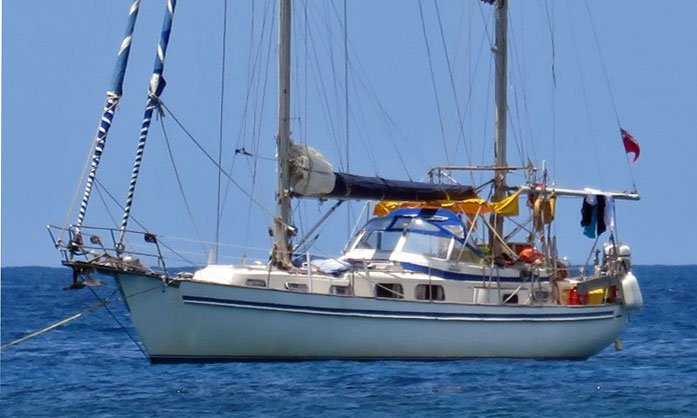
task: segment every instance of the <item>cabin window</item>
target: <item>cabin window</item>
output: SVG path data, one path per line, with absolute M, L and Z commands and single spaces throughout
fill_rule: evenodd
M 401 284 L 391 283 L 377 283 L 375 289 L 376 297 L 381 298 L 388 298 L 403 299 L 404 297 L 403 288 Z
M 502 302 L 508 304 L 518 304 L 518 295 L 516 294 L 504 294 L 502 297 Z
M 534 300 L 537 301 L 544 301 L 548 300 L 550 296 L 550 292 L 546 290 L 536 289 L 534 289 L 532 295 Z
M 252 287 L 266 287 L 266 283 L 264 280 L 256 279 L 247 279 L 246 281 L 246 285 Z
M 356 249 L 371 249 L 379 251 L 392 251 L 396 246 L 403 233 L 400 231 L 367 231 L 360 240 L 356 246 Z
M 298 292 L 306 292 L 308 291 L 308 287 L 306 284 L 300 283 L 286 282 L 285 286 L 287 290 Z
M 411 220 L 409 227 L 410 230 L 417 230 L 431 232 L 440 232 L 440 229 L 436 226 L 422 219 L 416 218 Z
M 436 285 L 420 284 L 415 287 L 415 296 L 417 300 L 432 300 L 441 301 L 445 300 L 444 288 L 440 285 Z
M 351 295 L 351 292 L 350 287 L 346 286 L 336 286 L 334 285 L 330 287 L 330 294 L 335 295 Z
M 448 231 L 450 232 L 457 237 L 461 239 L 465 239 L 465 233 L 463 227 L 460 225 L 444 225 L 443 228 Z
M 403 251 L 405 252 L 441 258 L 447 258 L 448 252 L 450 245 L 451 238 L 433 235 L 429 235 L 416 233 L 410 233 L 404 246 Z
M 389 217 L 377 217 L 372 219 L 366 224 L 365 228 L 368 230 L 383 230 L 387 228 L 393 221 L 393 219 Z

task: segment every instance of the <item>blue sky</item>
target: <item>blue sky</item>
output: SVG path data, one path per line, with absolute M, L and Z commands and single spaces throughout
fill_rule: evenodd
M 618 203 L 619 238 L 632 246 L 636 264 L 697 264 L 693 234 L 697 231 L 697 221 L 691 210 L 697 202 L 697 104 L 695 1 L 511 1 L 511 68 L 509 88 L 509 163 L 517 165 L 529 159 L 541 166 L 543 159 L 560 186 L 626 190 L 632 187 L 614 113 L 641 144 L 642 154 L 632 170 L 642 201 Z M 424 2 L 407 1 L 348 1 L 349 63 L 349 166 L 357 174 L 423 180 L 427 167 L 438 164 L 490 164 L 494 158 L 491 148 L 493 114 L 489 38 L 493 32 L 491 7 L 475 0 Z M 4 0 L 2 9 L 2 266 L 60 264 L 44 226 L 76 220 L 76 208 L 68 210 L 99 120 L 130 0 L 80 0 L 60 1 Z M 238 182 L 271 209 L 273 197 L 275 110 L 275 1 L 229 1 L 223 126 L 224 162 Z M 296 1 L 294 14 L 293 139 L 319 148 L 338 169 L 346 161 L 344 89 L 343 1 Z M 213 240 L 215 228 L 216 172 L 168 116 L 164 122 L 196 223 L 193 227 L 176 184 L 159 121 L 153 125 L 132 215 L 154 232 L 162 234 L 198 261 L 211 245 L 194 245 L 178 238 Z M 211 154 L 217 155 L 221 80 L 222 0 L 179 1 L 165 71 L 168 85 L 161 98 Z M 124 200 L 164 7 L 164 1 L 143 1 L 122 99 L 97 177 L 117 199 Z M 264 261 L 270 241 L 266 231 L 270 218 L 233 186 L 229 186 L 222 219 L 223 262 L 245 254 Z M 580 234 L 580 201 L 566 199 L 560 203 L 557 226 L 560 252 L 579 264 L 585 259 L 592 242 Z M 362 203 L 340 209 L 324 229 L 315 251 L 326 255 L 339 252 L 349 230 L 348 209 L 358 218 Z M 306 230 L 330 205 L 308 200 L 296 213 L 296 223 Z M 95 194 L 85 224 L 110 226 L 114 224 Z M 233 157 L 236 147 L 242 147 L 264 158 Z M 120 218 L 118 207 L 111 206 L 112 217 Z M 485 178 L 462 178 L 480 184 Z

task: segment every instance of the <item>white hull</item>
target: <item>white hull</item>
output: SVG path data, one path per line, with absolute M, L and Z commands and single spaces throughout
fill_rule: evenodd
M 586 358 L 599 352 L 619 337 L 627 318 L 624 308 L 618 304 L 590 306 L 552 306 L 486 305 L 407 301 L 301 293 L 266 289 L 259 289 L 183 280 L 167 287 L 157 278 L 136 274 L 118 273 L 117 280 L 126 300 L 134 324 L 153 362 L 261 360 L 338 359 L 447 359 L 477 357 L 546 358 Z

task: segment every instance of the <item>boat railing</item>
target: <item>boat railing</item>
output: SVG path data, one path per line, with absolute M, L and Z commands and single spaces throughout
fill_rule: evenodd
M 63 264 L 70 265 L 78 263 L 131 271 L 142 271 L 160 275 L 168 276 L 166 262 L 157 235 L 145 231 L 125 230 L 123 242 L 119 241 L 120 229 L 101 227 L 90 227 L 82 226 L 78 228 L 72 225 L 67 228 L 47 224 L 47 229 L 55 247 L 61 253 Z

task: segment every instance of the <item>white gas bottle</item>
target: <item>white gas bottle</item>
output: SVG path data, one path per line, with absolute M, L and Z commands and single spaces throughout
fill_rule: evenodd
M 629 310 L 639 310 L 643 305 L 643 299 L 637 278 L 633 275 L 632 271 L 622 277 L 621 281 L 624 304 Z

